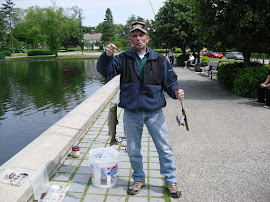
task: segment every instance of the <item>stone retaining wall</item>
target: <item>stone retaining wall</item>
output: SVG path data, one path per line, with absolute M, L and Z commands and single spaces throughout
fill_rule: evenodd
M 0 202 L 11 202 L 20 201 L 25 202 L 30 200 L 33 195 L 31 182 L 31 178 L 44 164 L 48 164 L 47 170 L 52 176 L 60 166 L 65 157 L 71 152 L 71 148 L 87 130 L 92 121 L 94 121 L 100 112 L 112 98 L 119 89 L 119 75 L 105 85 L 61 119 L 38 137 L 8 161 L 0 167 L 0 173 L 1 173 L 8 168 L 18 172 L 25 172 L 29 174 L 29 178 L 19 187 L 12 186 L 4 183 L 0 183 Z

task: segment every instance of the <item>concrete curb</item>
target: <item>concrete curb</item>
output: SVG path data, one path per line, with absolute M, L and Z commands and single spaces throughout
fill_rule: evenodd
M 52 126 L 8 161 L 0 167 L 0 172 L 2 172 L 8 168 L 18 172 L 25 172 L 29 174 L 29 178 L 19 187 L 9 185 L 0 183 L 0 198 L 2 202 L 19 201 L 28 201 L 33 195 L 31 180 L 32 176 L 45 164 L 48 164 L 47 170 L 52 176 L 60 166 L 62 162 L 70 151 L 73 144 L 74 145 L 85 132 L 90 123 L 97 118 L 100 112 L 113 97 L 119 89 L 120 77 L 117 76 L 102 87 L 96 92 Z

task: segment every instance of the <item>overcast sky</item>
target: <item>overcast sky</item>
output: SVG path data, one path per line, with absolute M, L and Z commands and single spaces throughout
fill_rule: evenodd
M 154 19 L 154 12 L 156 15 L 159 10 L 164 4 L 164 0 L 13 0 L 14 4 L 15 4 L 15 8 L 26 8 L 37 5 L 40 7 L 47 7 L 52 6 L 52 2 L 55 1 L 57 6 L 65 8 L 70 8 L 74 6 L 77 6 L 83 10 L 83 18 L 84 16 L 83 25 L 86 26 L 96 26 L 104 20 L 107 7 L 111 9 L 115 25 L 116 24 L 121 24 L 125 25 L 128 18 L 133 14 L 136 16 L 139 16 L 149 20 Z M 1 5 L 7 1 L 5 0 L 0 0 Z

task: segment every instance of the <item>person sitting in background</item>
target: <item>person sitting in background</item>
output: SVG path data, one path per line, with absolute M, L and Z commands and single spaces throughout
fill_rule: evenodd
M 258 101 L 255 101 L 255 103 L 261 104 L 265 104 L 264 107 L 270 109 L 270 68 L 268 74 L 268 75 L 264 83 L 259 84 L 258 87 L 257 91 L 258 97 Z M 269 62 L 269 68 L 270 66 L 270 60 Z
M 193 53 L 190 53 L 188 61 L 185 61 L 185 68 L 189 67 L 192 62 L 193 64 L 193 62 L 195 59 L 193 55 L 191 54 Z

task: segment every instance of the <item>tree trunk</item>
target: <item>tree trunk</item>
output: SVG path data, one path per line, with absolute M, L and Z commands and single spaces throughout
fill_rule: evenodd
M 11 43 L 12 49 L 12 53 L 14 53 L 14 45 L 12 31 L 11 34 Z
M 263 64 L 265 64 L 265 46 L 263 49 Z
M 251 50 L 247 49 L 243 49 L 242 51 L 244 58 L 244 67 L 245 67 L 249 66 L 250 62 Z
M 65 43 L 65 49 L 67 53 L 68 50 L 68 40 L 66 40 Z
M 13 40 L 13 36 L 11 22 L 11 18 L 10 20 L 10 33 L 11 43 L 12 53 L 14 53 L 14 49 Z
M 182 46 L 181 49 L 184 56 L 185 54 L 185 46 Z

